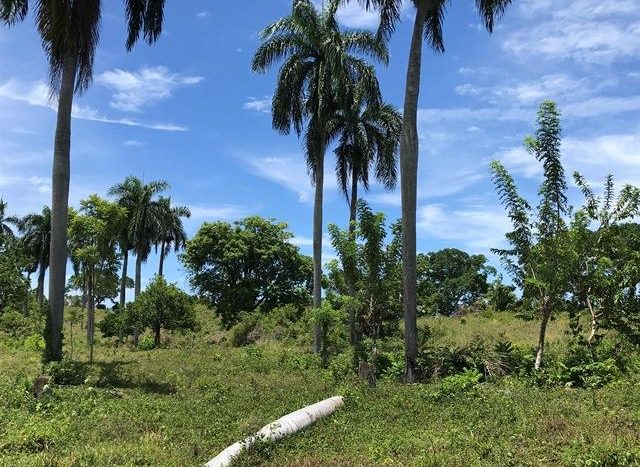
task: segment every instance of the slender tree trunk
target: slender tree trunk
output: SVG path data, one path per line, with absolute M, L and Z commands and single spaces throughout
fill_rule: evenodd
M 591 344 L 596 335 L 598 327 L 597 316 L 588 295 L 587 294 L 586 301 L 587 305 L 590 312 L 591 318 L 591 329 L 590 334 L 588 338 L 588 343 Z
M 154 338 L 155 348 L 159 347 L 160 343 L 161 331 L 161 326 L 159 322 L 155 322 L 157 323 L 154 323 Z
M 134 299 L 137 298 L 141 291 L 141 276 L 142 256 L 137 251 L 136 253 L 135 278 Z M 138 347 L 139 335 L 139 330 L 137 324 L 134 324 L 133 329 L 133 336 L 134 346 Z
M 94 342 L 95 320 L 95 302 L 93 290 L 94 282 L 94 272 L 92 267 L 89 273 L 88 288 L 88 316 L 87 329 L 89 348 L 90 352 L 89 359 L 89 363 L 92 364 L 93 362 L 94 350 Z
M 403 127 L 400 149 L 401 196 L 402 208 L 402 249 L 403 271 L 403 302 L 405 326 L 405 381 L 412 384 L 415 380 L 415 365 L 417 354 L 417 310 L 416 225 L 418 152 L 419 146 L 417 128 L 417 118 L 418 102 L 421 74 L 422 48 L 423 34 L 427 8 L 426 1 L 419 1 L 417 5 L 416 17 L 412 37 L 407 74 L 403 119 Z
M 318 156 L 315 178 L 315 190 L 313 220 L 313 260 L 314 264 L 313 277 L 313 304 L 314 308 L 320 308 L 322 304 L 322 288 L 321 284 L 322 278 L 322 249 L 323 215 L 323 198 L 325 145 L 323 133 L 320 150 Z M 314 328 L 314 336 L 313 349 L 316 354 L 320 354 L 322 350 L 323 330 L 321 324 L 316 324 Z
M 123 256 L 123 260 L 121 280 L 120 288 L 119 307 L 118 312 L 121 317 L 125 313 L 126 299 L 126 288 L 129 251 L 127 244 L 122 250 Z M 121 344 L 124 339 L 124 330 L 121 324 L 118 334 L 118 343 Z
M 163 269 L 164 261 L 165 253 L 164 255 L 165 246 L 165 242 L 163 241 L 162 240 L 161 245 L 160 255 L 159 264 L 158 274 L 161 278 L 163 275 Z
M 128 246 L 122 249 L 123 257 L 123 262 L 122 267 L 120 288 L 119 305 L 120 310 L 123 311 L 126 305 L 126 293 L 128 262 L 129 255 Z
M 45 264 L 40 261 L 39 267 L 37 285 L 37 290 L 36 294 L 39 307 L 42 308 L 44 304 L 44 287 L 46 268 Z
M 53 161 L 52 178 L 51 236 L 50 251 L 49 288 L 49 304 L 45 332 L 45 351 L 43 357 L 45 361 L 61 361 L 63 354 L 63 343 L 62 339 L 66 275 L 67 248 L 68 201 L 70 174 L 71 118 L 77 63 L 77 58 L 75 54 L 70 54 L 64 59 L 59 97 Z
M 540 327 L 538 343 L 535 363 L 534 367 L 536 371 L 541 367 L 544 350 L 545 342 L 545 338 L 547 325 L 550 317 L 551 310 L 548 298 L 544 298 L 542 306 L 542 319 Z
M 356 216 L 358 197 L 358 178 L 357 174 L 358 170 L 355 164 L 353 164 L 351 178 L 352 176 L 352 183 L 350 197 L 350 212 L 348 232 L 350 241 L 355 241 L 355 232 Z M 356 312 L 355 307 L 351 304 L 348 311 L 349 329 L 349 341 L 352 346 L 356 345 L 358 341 L 356 319 Z M 356 291 L 354 282 L 355 264 L 345 265 L 346 278 L 350 296 L 354 298 Z M 346 268 L 351 268 L 351 271 L 346 271 Z
M 30 290 L 31 292 L 31 273 L 27 271 L 26 291 L 25 300 L 23 304 L 23 314 L 26 316 L 30 315 L 29 314 Z

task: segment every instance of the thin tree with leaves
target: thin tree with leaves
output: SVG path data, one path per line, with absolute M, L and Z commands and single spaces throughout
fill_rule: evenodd
M 68 207 L 70 171 L 71 121 L 74 95 L 84 93 L 91 84 L 95 54 L 100 35 L 101 0 L 5 0 L 1 0 L 0 5 L 0 22 L 10 26 L 22 21 L 27 17 L 30 7 L 35 10 L 35 21 L 49 64 L 49 76 L 51 95 L 57 99 L 57 120 L 55 133 L 52 176 L 51 233 L 49 287 L 49 310 L 46 327 L 44 360 L 62 360 L 62 335 L 66 276 Z M 146 43 L 153 44 L 160 37 L 164 16 L 164 0 L 125 0 L 125 15 L 127 27 L 126 49 L 130 51 L 142 33 Z
M 415 361 L 417 354 L 417 279 L 416 246 L 417 182 L 419 143 L 417 123 L 418 103 L 421 78 L 422 52 L 423 40 L 436 54 L 445 52 L 443 28 L 447 6 L 451 0 L 411 0 L 415 7 L 415 17 L 409 53 L 403 113 L 403 126 L 400 149 L 401 197 L 402 201 L 403 269 L 405 330 L 406 382 L 415 382 Z M 379 36 L 387 39 L 394 31 L 399 20 L 402 4 L 408 0 L 356 0 L 367 9 L 377 9 L 380 14 Z M 493 31 L 495 21 L 503 15 L 512 0 L 475 0 L 476 6 L 485 27 L 489 32 Z
M 362 57 L 369 56 L 385 64 L 388 60 L 388 53 L 385 44 L 367 31 L 341 31 L 337 23 L 336 13 L 341 0 L 330 0 L 321 12 L 317 11 L 311 0 L 294 0 L 291 15 L 283 18 L 266 27 L 260 34 L 262 42 L 255 54 L 252 65 L 253 72 L 264 73 L 277 62 L 282 62 L 272 103 L 273 128 L 283 134 L 289 134 L 292 128 L 300 137 L 304 131 L 305 153 L 307 163 L 315 189 L 313 219 L 314 297 L 314 308 L 321 307 L 322 255 L 322 225 L 325 151 L 329 140 L 327 125 L 351 79 L 356 75 L 362 80 L 375 81 L 375 71 Z M 314 352 L 319 353 L 321 346 L 321 328 L 316 326 L 314 332 Z

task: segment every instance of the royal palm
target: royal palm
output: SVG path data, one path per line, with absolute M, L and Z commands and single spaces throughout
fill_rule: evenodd
M 57 96 L 57 120 L 55 133 L 52 176 L 51 233 L 49 287 L 49 311 L 47 318 L 45 360 L 62 360 L 62 334 L 67 258 L 67 243 L 68 203 L 70 171 L 71 120 L 74 95 L 86 91 L 92 80 L 94 57 L 100 34 L 101 0 L 1 0 L 0 5 L 0 21 L 10 26 L 25 19 L 30 7 L 34 7 L 36 25 L 49 63 L 49 78 L 52 94 Z M 162 32 L 164 0 L 125 0 L 125 13 L 128 35 L 125 46 L 129 51 L 137 41 L 141 33 L 149 44 L 155 42 Z
M 432 50 L 438 53 L 444 52 L 443 25 L 447 6 L 451 0 L 356 0 L 366 8 L 375 8 L 379 10 L 381 19 L 379 33 L 380 37 L 387 38 L 394 32 L 396 24 L 399 20 L 402 3 L 411 1 L 415 7 L 415 17 L 409 54 L 403 113 L 403 128 L 400 146 L 400 161 L 402 216 L 403 299 L 405 326 L 405 344 L 406 370 L 405 378 L 409 383 L 415 380 L 415 361 L 417 353 L 416 292 L 417 277 L 416 260 L 416 220 L 418 160 L 419 140 L 417 126 L 418 100 L 421 76 L 422 44 L 424 39 Z M 482 21 L 488 31 L 492 32 L 495 20 L 501 16 L 513 0 L 474 0 Z
M 261 32 L 261 44 L 254 57 L 252 67 L 255 72 L 264 72 L 276 63 L 282 61 L 272 104 L 273 128 L 286 135 L 293 129 L 300 136 L 304 132 L 306 159 L 315 188 L 313 222 L 313 246 L 314 270 L 313 303 L 316 308 L 321 306 L 322 252 L 322 223 L 325 150 L 328 142 L 327 125 L 332 114 L 338 106 L 337 98 L 341 96 L 350 78 L 359 75 L 366 79 L 372 79 L 370 67 L 357 54 L 373 56 L 386 64 L 388 56 L 385 46 L 370 33 L 362 31 L 341 32 L 335 17 L 340 0 L 330 0 L 326 9 L 319 13 L 310 0 L 294 0 L 291 15 L 281 19 L 270 25 Z M 320 352 L 320 328 L 316 327 L 314 339 L 314 351 Z
M 44 206 L 41 213 L 32 213 L 27 215 L 20 220 L 19 227 L 22 237 L 22 241 L 26 250 L 32 258 L 35 266 L 32 270 L 38 269 L 37 290 L 36 295 L 39 306 L 42 306 L 44 302 L 44 284 L 46 271 L 49 265 L 49 259 L 51 235 L 51 211 L 48 206 Z
M 158 251 L 160 256 L 159 261 L 158 275 L 163 276 L 164 259 L 170 252 L 172 248 L 176 252 L 185 247 L 187 238 L 183 223 L 182 218 L 189 218 L 192 214 L 187 206 L 171 206 L 171 198 L 161 197 L 159 201 L 161 212 L 161 220 L 159 228 L 158 236 L 155 241 L 156 250 Z

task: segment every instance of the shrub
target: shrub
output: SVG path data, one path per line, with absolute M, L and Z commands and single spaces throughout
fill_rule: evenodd
M 61 360 L 63 361 L 49 363 L 45 368 L 45 373 L 47 373 L 56 384 L 65 385 L 80 385 L 84 383 L 89 373 L 89 367 L 79 362 L 66 359 Z
M 4 332 L 9 335 L 15 338 L 25 337 L 31 334 L 35 331 L 34 327 L 34 322 L 16 310 L 8 310 L 1 314 L 0 315 L 0 331 Z
M 45 342 L 43 337 L 39 334 L 33 334 L 28 336 L 23 340 L 22 344 L 24 349 L 37 352 L 44 350 L 45 346 Z
M 241 320 L 231 328 L 229 335 L 229 339 L 232 346 L 236 347 L 240 347 L 253 344 L 257 341 L 258 335 L 254 332 L 258 326 L 259 316 L 255 312 L 250 314 L 245 314 Z
M 446 377 L 442 380 L 435 390 L 428 395 L 439 399 L 452 397 L 456 395 L 473 391 L 484 377 L 477 369 L 473 368 L 464 370 L 462 373 Z
M 138 345 L 138 349 L 142 351 L 146 351 L 153 350 L 156 346 L 153 336 L 149 335 L 145 335 L 139 341 Z
M 102 320 L 98 324 L 98 328 L 104 337 L 115 337 L 120 335 L 120 331 L 124 335 L 130 335 L 132 332 L 132 328 L 127 322 L 126 313 L 116 312 L 107 312 Z

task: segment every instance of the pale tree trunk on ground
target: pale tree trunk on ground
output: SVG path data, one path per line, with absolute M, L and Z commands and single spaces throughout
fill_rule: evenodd
M 544 298 L 542 306 L 542 319 L 539 332 L 539 336 L 536 357 L 535 364 L 534 366 L 535 370 L 539 370 L 541 366 L 544 351 L 546 330 L 548 322 L 550 317 L 551 309 L 548 298 Z
M 67 249 L 68 201 L 70 174 L 71 119 L 77 63 L 76 55 L 69 55 L 64 59 L 58 105 L 52 175 L 51 241 L 50 247 L 49 288 L 49 303 L 45 334 L 45 351 L 44 360 L 49 361 L 61 361 L 63 353 L 63 343 L 62 339 L 66 277 Z
M 416 15 L 412 38 L 407 74 L 403 119 L 403 127 L 400 148 L 401 197 L 402 207 L 402 250 L 403 272 L 403 302 L 405 326 L 405 381 L 412 384 L 415 380 L 415 365 L 417 354 L 417 305 L 416 232 L 417 179 L 418 159 L 418 149 L 417 116 L 421 71 L 423 33 L 427 6 L 425 1 L 420 1 L 417 5 Z
M 326 145 L 324 141 L 324 134 L 323 134 L 315 172 L 315 189 L 314 200 L 313 225 L 313 305 L 316 309 L 321 307 L 322 303 L 322 250 L 323 216 L 323 198 L 324 176 L 324 161 Z M 320 353 L 322 349 L 322 336 L 323 330 L 320 324 L 314 325 L 314 336 L 313 349 L 316 354 Z

